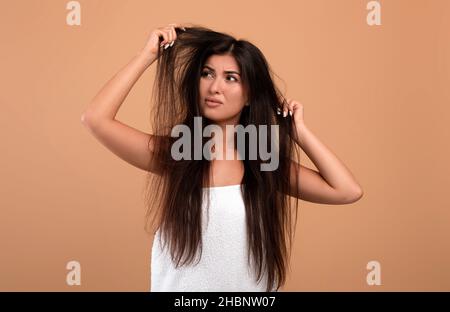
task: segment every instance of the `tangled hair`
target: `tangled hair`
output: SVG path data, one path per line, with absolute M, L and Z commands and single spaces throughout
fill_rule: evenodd
M 210 55 L 230 55 L 234 57 L 239 67 L 243 84 L 247 91 L 249 106 L 243 108 L 239 122 L 242 126 L 255 125 L 259 133 L 259 125 L 278 125 L 279 133 L 278 151 L 279 167 L 272 171 L 260 171 L 260 165 L 265 162 L 258 155 L 256 160 L 250 160 L 247 154 L 244 158 L 244 175 L 241 184 L 241 190 L 245 205 L 248 247 L 248 260 L 250 266 L 250 255 L 253 255 L 258 282 L 265 273 L 267 277 L 267 291 L 277 290 L 285 283 L 297 218 L 298 201 L 295 199 L 295 220 L 291 218 L 292 205 L 289 194 L 298 198 L 298 193 L 289 193 L 290 175 L 295 171 L 295 185 L 298 186 L 298 169 L 289 162 L 295 154 L 299 155 L 293 139 L 295 135 L 291 117 L 284 118 L 276 113 L 284 98 L 273 82 L 270 68 L 261 51 L 251 43 L 245 40 L 238 40 L 227 34 L 216 32 L 204 27 L 186 27 L 186 31 L 176 28 L 177 39 L 173 47 L 158 52 L 156 75 L 152 94 L 154 103 L 152 113 L 153 135 L 150 139 L 153 155 L 160 169 L 157 174 L 148 172 L 145 199 L 148 206 L 146 228 L 151 219 L 151 232 L 156 233 L 155 229 L 159 228 L 160 234 L 169 245 L 171 257 L 177 266 L 192 263 L 199 247 L 201 257 L 202 247 L 202 206 L 203 192 L 209 193 L 210 161 L 204 158 L 200 160 L 174 160 L 171 156 L 171 147 L 177 138 L 171 138 L 171 130 L 176 125 L 182 124 L 188 126 L 194 134 L 194 117 L 203 117 L 203 128 L 212 122 L 201 115 L 199 87 L 202 67 Z M 249 152 L 249 142 L 245 139 L 245 150 Z M 210 196 L 206 197 L 208 210 Z M 268 142 L 271 135 L 268 130 Z

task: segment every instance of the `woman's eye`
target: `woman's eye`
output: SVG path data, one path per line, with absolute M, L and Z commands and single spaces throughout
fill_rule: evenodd
M 202 76 L 206 76 L 211 73 L 208 73 L 210 72 L 205 71 L 203 73 L 202 71 Z
M 201 73 L 202 78 L 203 77 L 207 76 L 211 74 L 211 72 L 205 71 Z M 233 76 L 227 76 L 227 78 L 230 78 L 235 79 L 233 80 L 237 82 L 238 81 L 237 78 L 236 78 Z

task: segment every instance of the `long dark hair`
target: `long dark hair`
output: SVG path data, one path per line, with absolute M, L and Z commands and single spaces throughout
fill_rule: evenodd
M 173 127 L 180 124 L 187 125 L 194 132 L 194 117 L 201 117 L 199 102 L 199 85 L 202 67 L 209 56 L 228 54 L 234 57 L 240 69 L 242 82 L 248 93 L 248 105 L 243 109 L 239 123 L 244 127 L 254 124 L 258 130 L 260 125 L 279 125 L 279 149 L 278 153 L 279 165 L 275 171 L 261 171 L 260 165 L 267 161 L 259 159 L 251 160 L 246 154 L 244 158 L 244 173 L 241 189 L 245 205 L 249 259 L 251 254 L 254 260 L 258 283 L 265 271 L 267 275 L 267 291 L 271 291 L 275 286 L 277 290 L 285 283 L 297 218 L 298 202 L 295 198 L 295 220 L 291 219 L 292 205 L 290 195 L 297 197 L 297 193 L 291 195 L 289 186 L 291 182 L 298 186 L 298 172 L 295 173 L 295 181 L 289 181 L 292 170 L 297 171 L 296 167 L 289 164 L 292 157 L 299 154 L 293 139 L 295 135 L 291 117 L 283 117 L 277 114 L 277 108 L 281 107 L 281 102 L 284 98 L 273 82 L 271 69 L 261 51 L 249 41 L 236 39 L 230 35 L 214 31 L 201 26 L 193 26 L 185 30 L 177 29 L 177 39 L 173 47 L 159 51 L 158 55 L 155 82 L 153 86 L 153 152 L 160 169 L 159 174 L 149 173 L 146 186 L 147 222 L 151 220 L 151 230 L 154 234 L 157 226 L 164 241 L 168 242 L 172 259 L 177 266 L 192 263 L 199 247 L 202 251 L 201 221 L 203 191 L 208 192 L 210 165 L 210 160 L 174 160 L 171 156 L 171 146 L 176 139 L 170 136 Z M 271 133 L 268 129 L 268 145 L 271 141 Z M 249 143 L 246 139 L 245 150 L 249 151 Z M 206 117 L 203 127 L 211 123 Z M 181 258 L 186 254 L 185 261 Z

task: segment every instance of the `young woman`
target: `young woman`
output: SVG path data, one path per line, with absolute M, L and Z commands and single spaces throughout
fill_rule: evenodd
M 199 26 L 184 27 L 175 23 L 152 31 L 144 48 L 101 89 L 82 116 L 82 121 L 97 139 L 120 158 L 135 166 L 148 172 L 147 201 L 149 208 L 147 215 L 156 234 L 152 250 L 151 291 L 276 291 L 285 283 L 297 215 L 298 199 L 325 204 L 348 204 L 362 198 L 363 190 L 349 170 L 305 125 L 303 105 L 297 101 L 284 98 L 273 82 L 270 67 L 260 50 L 250 42 Z M 144 133 L 120 122 L 115 117 L 121 105 L 134 84 L 146 69 L 157 60 L 156 77 L 153 89 L 154 103 L 152 134 Z M 254 125 L 258 139 L 244 140 L 244 149 L 236 149 L 239 125 L 246 128 Z M 266 145 L 275 150 L 274 155 L 277 159 L 268 170 L 261 170 L 269 162 L 255 146 Z M 298 153 L 297 146 L 301 148 L 317 167 L 318 171 L 303 166 L 295 160 Z M 192 135 L 184 137 L 189 144 L 180 146 L 174 129 L 180 126 Z M 217 131 L 206 136 L 204 130 L 213 125 Z M 295 203 L 295 219 L 291 219 L 291 198 Z M 276 132 L 261 130 L 263 126 L 276 126 Z M 202 156 L 179 158 L 180 154 Z

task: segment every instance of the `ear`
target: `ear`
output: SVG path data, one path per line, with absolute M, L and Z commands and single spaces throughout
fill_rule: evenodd
M 246 93 L 245 98 L 245 106 L 249 106 L 250 104 L 249 103 L 249 99 Z

